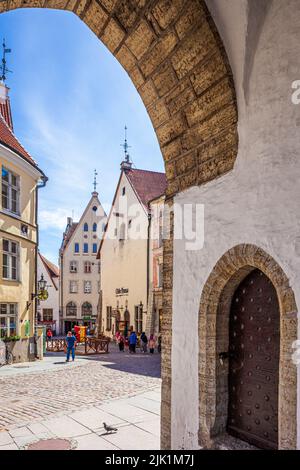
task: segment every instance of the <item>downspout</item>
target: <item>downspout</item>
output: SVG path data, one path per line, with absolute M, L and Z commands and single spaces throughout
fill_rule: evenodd
M 45 187 L 49 177 L 45 176 L 42 172 L 42 175 L 41 182 L 36 185 L 35 192 L 35 200 L 36 204 L 35 205 L 35 216 L 36 234 L 35 257 L 35 292 L 34 292 L 36 296 L 37 294 L 38 290 L 37 281 L 38 258 L 39 240 L 39 236 L 38 213 L 38 189 Z M 36 297 L 35 295 L 34 303 L 34 330 L 35 344 L 37 340 L 36 321 L 37 323 L 37 307 L 38 301 L 37 296 Z
M 151 219 L 151 212 L 149 212 L 148 215 L 148 220 L 147 239 L 147 307 L 149 303 L 149 290 L 150 272 L 150 237 Z

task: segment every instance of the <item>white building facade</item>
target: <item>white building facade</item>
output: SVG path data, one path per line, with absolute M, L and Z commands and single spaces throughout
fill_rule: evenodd
M 139 334 L 146 329 L 150 274 L 149 267 L 149 241 L 151 217 L 148 204 L 150 200 L 164 192 L 166 185 L 166 174 L 130 168 L 125 165 L 122 169 L 108 221 L 107 228 L 100 246 L 99 255 L 101 262 L 102 318 L 102 331 L 105 335 L 113 337 L 116 332 L 120 331 L 126 335 L 132 330 Z
M 97 318 L 97 311 L 100 289 L 100 263 L 96 258 L 102 236 L 104 232 L 106 221 L 106 215 L 98 198 L 98 194 L 95 190 L 79 222 L 75 224 L 72 219 L 68 217 L 68 223 L 64 234 L 59 256 L 60 266 L 60 333 L 64 334 L 76 325 L 84 325 L 88 327 L 91 332 L 95 329 Z
M 42 301 L 38 301 L 37 310 L 37 323 L 40 327 L 42 325 L 52 330 L 54 336 L 59 333 L 59 268 L 45 258 L 41 253 L 38 253 L 37 277 L 39 281 L 42 277 L 46 282 L 46 287 L 48 294 L 48 298 Z

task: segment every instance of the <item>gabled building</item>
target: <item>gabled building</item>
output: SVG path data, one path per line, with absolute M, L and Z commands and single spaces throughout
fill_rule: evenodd
M 12 350 L 15 362 L 33 360 L 35 356 L 34 336 L 36 323 L 36 302 L 35 298 L 37 277 L 36 273 L 37 265 L 38 228 L 37 221 L 37 210 L 38 188 L 45 185 L 47 178 L 36 162 L 20 143 L 14 133 L 8 90 L 5 83 L 0 81 L 0 165 L 1 169 L 0 190 L 2 195 L 0 205 L 0 338 L 11 337 L 20 337 L 19 341 L 14 341 Z
M 99 248 L 98 258 L 101 262 L 101 298 L 102 302 L 101 309 L 101 332 L 108 336 L 113 336 L 118 330 L 126 335 L 132 329 L 139 333 L 145 330 L 146 325 L 150 278 L 149 250 L 151 217 L 148 202 L 163 194 L 166 188 L 166 178 L 164 173 L 150 171 L 132 168 L 128 158 L 121 165 L 121 173 L 114 197 L 105 233 Z
M 96 259 L 99 246 L 104 231 L 107 218 L 104 210 L 98 198 L 98 193 L 94 191 L 90 200 L 78 223 L 73 222 L 72 218 L 68 218 L 66 229 L 63 235 L 62 243 L 59 254 L 60 274 L 60 322 L 59 331 L 63 334 L 70 330 L 76 325 L 84 325 L 94 331 L 97 319 L 97 310 L 100 288 L 100 263 Z
M 59 333 L 59 268 L 39 253 L 38 256 L 38 267 L 37 271 L 39 280 L 42 276 L 46 283 L 48 295 L 48 299 L 38 302 L 37 311 L 37 322 L 39 326 L 45 326 L 51 329 L 54 335 Z

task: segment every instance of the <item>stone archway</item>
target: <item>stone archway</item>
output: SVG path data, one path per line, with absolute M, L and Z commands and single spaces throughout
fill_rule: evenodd
M 144 102 L 157 136 L 164 160 L 168 183 L 166 203 L 172 205 L 173 195 L 192 186 L 200 185 L 224 174 L 232 169 L 236 158 L 238 145 L 236 97 L 231 70 L 224 47 L 204 0 L 0 0 L 0 13 L 18 8 L 50 8 L 70 11 L 77 15 L 96 35 L 112 53 L 127 72 Z M 171 239 L 164 242 L 163 291 L 162 358 L 162 448 L 171 448 L 171 354 L 172 332 L 173 233 Z
M 263 250 L 254 245 L 242 244 L 231 249 L 218 261 L 206 282 L 201 296 L 199 318 L 199 394 L 200 398 L 199 409 L 200 422 L 199 427 L 199 444 L 209 447 L 213 445 L 215 437 L 225 432 L 227 409 L 227 385 L 228 369 L 221 370 L 218 359 L 219 353 L 228 349 L 229 315 L 233 293 L 244 278 L 254 269 L 259 269 L 270 279 L 274 286 L 278 297 L 280 312 L 280 349 L 279 372 L 278 420 L 279 428 L 279 449 L 295 449 L 297 434 L 296 424 L 297 410 L 297 367 L 292 361 L 292 344 L 297 338 L 297 308 L 293 292 L 289 284 L 289 280 L 277 262 Z

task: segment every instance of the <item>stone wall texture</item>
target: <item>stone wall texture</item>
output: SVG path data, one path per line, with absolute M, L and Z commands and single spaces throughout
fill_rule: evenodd
M 164 160 L 168 183 L 167 195 L 169 200 L 178 192 L 209 181 L 228 172 L 233 168 L 238 146 L 236 98 L 231 71 L 222 42 L 203 0 L 20 0 L 0 0 L 0 12 L 19 8 L 32 7 L 61 9 L 74 12 L 96 35 L 107 47 L 122 65 L 130 77 L 142 98 L 151 119 L 159 141 Z M 162 407 L 162 446 L 167 449 L 171 447 L 170 433 L 171 366 L 172 290 L 173 265 L 172 260 L 172 240 L 165 242 L 164 281 L 164 310 L 163 317 L 164 341 L 162 359 L 163 394 Z

